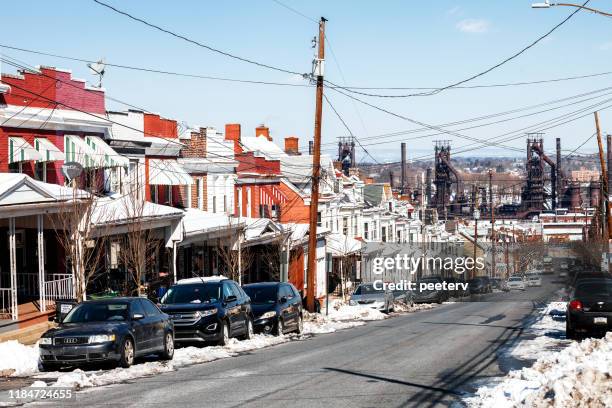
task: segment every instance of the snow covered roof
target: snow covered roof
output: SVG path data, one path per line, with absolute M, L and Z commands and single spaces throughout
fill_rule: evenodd
M 17 205 L 48 202 L 69 201 L 73 196 L 73 192 L 72 188 L 44 182 L 36 180 L 25 174 L 17 173 L 0 173 L 0 206 Z M 81 190 L 77 190 L 77 197 L 82 197 L 88 194 Z
M 91 114 L 75 110 L 67 109 L 59 109 L 26 107 L 13 105 L 9 105 L 0 109 L 0 122 L 7 127 L 14 127 L 34 129 L 40 129 L 105 133 L 110 133 L 112 123 L 105 118 L 103 114 Z
M 154 219 L 168 219 L 181 218 L 183 215 L 183 211 L 172 207 L 152 203 L 147 201 L 137 202 L 129 195 L 105 196 L 97 199 L 95 205 L 91 218 L 93 224 L 97 226 L 124 224 L 129 223 L 141 218 L 145 224 Z
M 197 209 L 190 208 L 185 210 L 183 220 L 182 219 L 184 233 L 186 237 L 226 229 L 242 227 L 245 223 L 232 218 L 225 214 L 217 214 L 204 211 Z
M 326 237 L 327 247 L 333 255 L 340 256 L 344 256 L 355 253 L 360 253 L 362 246 L 362 242 L 353 238 L 351 238 L 343 234 L 337 233 L 331 233 Z

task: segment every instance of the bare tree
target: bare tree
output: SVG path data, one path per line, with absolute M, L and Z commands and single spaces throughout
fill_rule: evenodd
M 124 266 L 130 279 L 131 287 L 128 291 L 135 295 L 140 296 L 144 294 L 142 284 L 143 278 L 151 267 L 155 261 L 155 252 L 157 248 L 158 242 L 152 235 L 152 231 L 145 220 L 154 214 L 149 213 L 152 209 L 147 210 L 147 202 L 137 194 L 137 188 L 125 195 L 122 199 L 121 207 L 122 215 L 125 219 L 127 231 L 120 240 L 121 246 L 119 249 L 119 258 Z
M 240 224 L 240 219 L 232 216 L 228 216 L 228 229 L 226 234 L 219 238 L 215 250 L 217 254 L 223 263 L 223 267 L 230 278 L 242 285 L 242 279 L 244 275 L 244 271 L 247 270 L 253 261 L 254 256 L 248 247 L 244 247 L 242 243 L 244 236 L 245 227 Z
M 104 260 L 106 249 L 107 234 L 101 228 L 94 225 L 94 221 L 104 213 L 103 218 L 108 216 L 105 208 L 99 206 L 98 199 L 94 193 L 78 189 L 76 180 L 72 180 L 72 187 L 66 187 L 65 196 L 69 200 L 60 206 L 60 211 L 50 218 L 59 242 L 65 253 L 66 261 L 69 265 L 73 278 L 74 295 L 77 301 L 85 300 L 87 286 L 92 277 L 97 273 Z

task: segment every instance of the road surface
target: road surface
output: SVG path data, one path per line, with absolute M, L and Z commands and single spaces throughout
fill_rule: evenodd
M 128 383 L 88 390 L 78 393 L 76 404 L 92 407 L 309 407 L 408 407 L 460 406 L 461 396 L 474 390 L 474 384 L 490 377 L 502 375 L 509 362 L 497 357 L 501 348 L 520 337 L 526 320 L 533 316 L 536 308 L 551 298 L 559 286 L 547 284 L 541 288 L 531 288 L 521 293 L 487 295 L 480 298 L 486 302 L 445 304 L 433 309 L 368 323 L 364 326 L 259 350 L 233 358 L 229 358 L 183 368 L 175 372 L 134 380 Z

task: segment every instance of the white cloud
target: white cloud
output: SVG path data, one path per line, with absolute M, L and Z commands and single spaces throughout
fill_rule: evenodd
M 484 33 L 489 30 L 490 24 L 487 20 L 481 19 L 465 19 L 460 21 L 456 24 L 456 28 L 462 32 L 469 33 Z
M 606 42 L 599 45 L 599 49 L 603 51 L 608 51 L 612 50 L 612 41 L 608 42 Z

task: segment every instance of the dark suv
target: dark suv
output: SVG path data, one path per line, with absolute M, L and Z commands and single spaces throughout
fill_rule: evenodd
M 303 331 L 302 299 L 296 288 L 291 283 L 269 282 L 248 284 L 242 287 L 251 299 L 253 312 L 255 318 L 254 322 L 255 330 L 261 332 L 281 335 L 290 331 L 296 331 L 299 335 Z
M 231 337 L 251 338 L 253 334 L 253 319 L 250 299 L 237 283 L 225 277 L 216 276 L 203 278 L 193 278 L 181 280 L 170 288 L 160 301 L 162 310 L 173 319 L 175 330 L 175 339 L 176 343 L 195 342 L 211 342 L 220 345 L 226 345 Z

